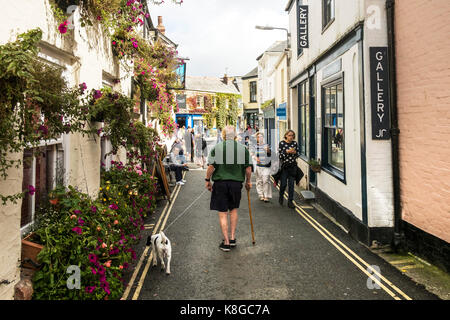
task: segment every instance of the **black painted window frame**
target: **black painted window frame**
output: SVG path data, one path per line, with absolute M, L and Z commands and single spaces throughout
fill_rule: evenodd
M 250 99 L 250 103 L 258 102 L 257 101 L 257 81 L 250 81 L 249 84 Z
M 308 80 L 306 80 L 297 85 L 298 97 L 298 141 L 300 153 L 300 157 L 304 159 L 309 159 L 309 143 L 310 139 L 309 135 L 309 113 L 309 86 Z
M 346 182 L 346 170 L 345 151 L 346 147 L 345 142 L 345 94 L 344 75 L 342 71 L 340 75 L 327 82 L 322 82 L 321 87 L 321 103 L 322 125 L 322 158 L 321 163 L 322 169 L 330 174 L 345 184 Z M 342 129 L 343 131 L 342 141 L 343 155 L 343 169 L 339 168 L 331 164 L 331 155 L 328 154 L 330 140 L 328 134 L 330 130 L 335 130 L 337 129 Z M 327 118 L 326 115 L 326 108 L 325 91 L 332 88 L 336 88 L 336 97 L 335 101 L 336 105 L 336 125 L 331 125 L 326 123 Z M 342 87 L 342 126 L 339 126 L 337 105 L 338 101 L 337 88 L 340 84 Z

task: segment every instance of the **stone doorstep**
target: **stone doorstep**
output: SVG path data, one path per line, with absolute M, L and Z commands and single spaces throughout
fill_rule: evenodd
M 15 285 L 14 294 L 14 300 L 31 300 L 32 298 L 33 292 L 33 288 L 32 279 L 35 272 L 35 270 L 27 268 L 21 268 L 21 275 L 20 273 L 21 280 Z

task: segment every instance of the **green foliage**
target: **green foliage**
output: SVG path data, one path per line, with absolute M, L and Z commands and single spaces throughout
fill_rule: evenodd
M 264 109 L 271 106 L 274 106 L 275 99 L 270 99 L 272 100 L 268 100 L 264 102 L 261 106 L 261 109 Z
M 33 280 L 34 292 L 33 299 L 56 300 L 75 299 L 79 300 L 118 299 L 124 294 L 123 272 L 136 257 L 132 247 L 140 239 L 140 233 L 144 228 L 144 218 L 155 210 L 156 181 L 148 172 L 132 162 L 124 165 L 120 162 L 114 162 L 111 170 L 103 172 L 98 200 L 92 200 L 89 196 L 70 187 L 68 191 L 63 188 L 54 189 L 49 195 L 50 204 L 43 209 L 35 233 L 44 248 L 37 257 L 43 266 L 35 275 Z M 78 266 L 81 271 L 81 289 L 68 289 L 66 282 L 69 276 L 66 272 L 70 265 Z
M 19 35 L 17 41 L 0 46 L 0 107 L 0 166 L 0 175 L 6 180 L 8 168 L 20 165 L 21 161 L 8 159 L 8 155 L 12 153 L 21 152 L 24 148 L 36 146 L 41 140 L 57 138 L 63 133 L 83 131 L 83 121 L 87 116 L 80 107 L 78 97 L 80 93 L 80 89 L 69 89 L 67 83 L 62 76 L 62 70 L 39 61 L 37 45 L 42 36 L 42 30 L 36 29 Z M 4 203 L 10 200 L 14 201 L 20 198 L 20 194 L 9 196 L 0 195 Z
M 133 117 L 133 111 L 135 104 L 134 100 L 118 92 L 113 92 L 110 88 L 106 87 L 100 90 L 95 90 L 93 89 L 88 97 L 87 107 L 89 116 L 87 117 L 92 121 L 104 122 L 103 133 L 110 139 L 112 147 L 112 153 L 116 154 L 121 146 L 125 147 L 127 143 L 127 139 L 131 134 L 131 128 Z M 92 131 L 96 131 L 96 129 L 92 129 Z
M 216 120 L 217 127 L 224 128 L 228 124 L 235 125 L 237 121 L 238 113 L 239 115 L 238 103 L 238 99 L 240 95 L 233 94 L 217 93 L 216 96 L 216 107 L 214 111 Z

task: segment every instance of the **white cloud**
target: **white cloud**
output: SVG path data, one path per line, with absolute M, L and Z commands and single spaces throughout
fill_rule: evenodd
M 266 25 L 288 28 L 288 14 L 284 10 L 288 0 L 184 0 L 183 5 L 175 5 L 170 0 L 166 0 L 164 4 L 157 6 L 149 3 L 150 14 L 156 27 L 157 24 L 157 16 L 162 16 L 167 36 L 178 45 L 179 56 L 191 58 L 187 63 L 187 74 L 198 76 L 222 76 L 228 67 L 228 75 L 244 75 L 257 65 L 256 58 L 268 48 L 274 41 L 286 39 L 286 32 L 282 30 L 264 31 L 255 29 L 255 25 Z

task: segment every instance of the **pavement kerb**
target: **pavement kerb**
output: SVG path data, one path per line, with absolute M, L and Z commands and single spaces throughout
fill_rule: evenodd
M 363 243 L 358 241 L 362 245 L 391 265 L 415 282 L 425 287 L 426 290 L 436 295 L 441 299 L 446 300 L 450 300 L 450 275 L 444 271 L 430 263 L 414 255 L 410 252 L 401 254 L 402 253 L 393 253 L 393 252 L 389 245 L 377 248 L 370 247 Z M 310 205 L 318 212 L 330 220 L 341 229 L 348 234 L 349 232 L 340 224 L 324 209 L 318 204 L 313 201 L 305 201 L 299 191 L 304 191 L 296 187 L 295 189 L 295 193 L 302 202 Z M 400 263 L 404 261 L 406 263 Z

